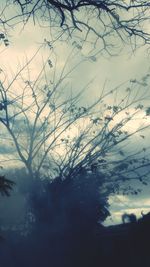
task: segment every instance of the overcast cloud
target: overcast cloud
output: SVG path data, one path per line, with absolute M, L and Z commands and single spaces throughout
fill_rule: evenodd
M 71 80 L 74 90 L 79 90 L 87 83 L 95 77 L 95 80 L 86 93 L 86 101 L 88 102 L 95 99 L 100 93 L 106 81 L 107 81 L 107 87 L 112 88 L 121 83 L 129 80 L 133 78 L 139 79 L 149 71 L 149 56 L 147 52 L 144 48 L 139 49 L 135 54 L 131 54 L 126 47 L 121 55 L 116 57 L 106 58 L 101 56 L 94 62 L 89 59 L 79 66 L 72 75 Z M 9 71 L 11 75 L 17 71 L 19 65 L 22 65 L 26 56 L 30 58 L 45 38 L 49 41 L 49 33 L 47 29 L 34 26 L 30 21 L 23 31 L 20 31 L 21 28 L 17 27 L 10 33 L 10 45 L 5 49 L 1 44 L 1 61 L 0 68 L 4 70 Z M 133 212 L 140 216 L 141 210 L 147 212 L 150 208 L 149 187 L 140 195 L 136 199 L 132 199 L 132 205 L 130 205 L 131 201 L 131 196 L 122 197 L 124 196 L 117 196 L 110 199 L 112 218 L 105 223 L 117 223 L 120 221 L 121 215 L 124 211 L 129 212 Z M 67 44 L 58 43 L 55 48 L 59 57 L 59 61 L 58 68 L 61 68 L 67 57 L 68 51 L 72 47 Z M 13 148 L 9 149 L 6 145 L 3 149 L 1 144 L 0 148 L 1 158 L 3 154 L 10 154 L 13 152 Z M 33 71 L 38 72 L 38 67 L 41 63 L 41 58 L 40 56 L 33 66 Z M 46 57 L 48 51 L 43 49 L 41 52 L 41 56 Z M 132 146 L 138 141 L 134 139 Z M 84 51 L 80 52 L 84 54 Z M 150 141 L 148 140 L 146 144 Z

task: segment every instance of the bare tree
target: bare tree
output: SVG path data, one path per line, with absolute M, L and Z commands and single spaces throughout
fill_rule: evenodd
M 100 177 L 103 190 L 113 194 L 121 190 L 125 193 L 131 191 L 136 195 L 141 189 L 133 189 L 131 185 L 133 180 L 138 180 L 144 184 L 148 183 L 148 178 L 150 162 L 149 153 L 149 148 L 146 143 L 146 132 L 149 127 L 149 110 L 148 103 L 150 95 L 147 89 L 148 85 L 149 73 L 139 81 L 134 79 L 113 89 L 109 90 L 104 87 L 99 97 L 92 103 L 81 105 L 81 100 L 84 95 L 85 88 L 78 93 L 69 89 L 70 85 L 69 76 L 75 70 L 76 65 L 71 68 L 67 69 L 68 58 L 61 70 L 57 72 L 57 61 L 48 58 L 43 64 L 39 72 L 32 76 L 30 66 L 36 55 L 31 60 L 27 61 L 25 65 L 18 71 L 11 81 L 8 81 L 5 74 L 0 86 L 1 101 L 0 102 L 0 121 L 8 133 L 4 135 L 10 137 L 10 142 L 14 147 L 17 155 L 16 159 L 21 161 L 26 167 L 31 176 L 47 177 L 52 179 L 59 177 L 61 180 L 70 179 L 82 173 L 89 175 L 95 175 Z M 134 138 L 141 138 L 141 145 L 135 148 Z M 122 181 L 126 182 L 124 187 Z M 71 53 L 68 57 L 73 57 Z
M 42 26 L 50 26 L 51 31 L 55 30 L 55 34 L 52 35 L 52 41 L 59 38 L 67 38 L 73 37 L 76 39 L 72 42 L 80 49 L 84 48 L 86 42 L 87 49 L 90 45 L 90 54 L 93 47 L 94 53 L 98 53 L 104 51 L 110 54 L 118 52 L 122 48 L 122 44 L 130 44 L 133 51 L 140 46 L 149 45 L 150 39 L 150 33 L 148 29 L 150 5 L 150 1 L 141 1 L 137 0 L 131 1 L 125 1 L 121 0 L 117 1 L 103 0 L 52 0 L 24 1 L 20 0 L 12 1 L 8 1 L 4 2 L 4 7 L 1 13 L 1 23 L 5 26 L 12 26 L 22 22 L 25 24 L 32 18 L 34 22 L 38 22 Z M 16 3 L 16 12 L 12 10 L 12 5 L 14 10 Z

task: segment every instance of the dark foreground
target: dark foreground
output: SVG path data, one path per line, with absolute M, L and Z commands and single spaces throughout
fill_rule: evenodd
M 101 267 L 105 267 L 109 266 L 116 267 L 150 267 L 150 214 L 145 215 L 139 221 L 110 227 L 105 227 L 97 223 L 97 211 L 96 207 L 97 203 L 90 191 L 84 195 L 83 190 L 81 195 L 75 189 L 71 189 L 70 185 L 62 185 L 58 182 L 49 187 L 48 194 L 36 183 L 29 188 L 35 190 L 30 190 L 30 194 L 25 192 L 25 186 L 23 186 L 24 192 L 30 203 L 30 209 L 24 225 L 18 225 L 12 229 L 2 229 L 1 232 L 0 253 L 0 267 Z M 91 191 L 91 180 L 90 182 L 90 189 Z M 88 190 L 86 186 L 85 193 Z
M 7 238 L 0 243 L 0 267 L 50 267 L 48 266 L 57 267 L 73 267 L 77 266 L 86 267 L 90 266 L 93 267 L 103 266 L 126 267 L 149 267 L 150 265 L 149 243 L 150 237 L 150 221 L 142 221 L 135 224 L 129 224 L 110 227 L 106 228 L 98 227 L 95 232 L 90 231 L 90 229 L 77 229 L 74 232 L 69 229 L 62 232 L 52 231 L 51 228 L 49 232 L 46 225 L 41 225 L 41 229 L 36 230 L 29 236 L 20 238 L 19 236 L 14 238 L 9 232 Z

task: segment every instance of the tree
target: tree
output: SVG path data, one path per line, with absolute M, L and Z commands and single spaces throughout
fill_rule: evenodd
M 116 54 L 124 44 L 130 44 L 133 51 L 140 46 L 149 45 L 150 39 L 150 33 L 148 29 L 149 14 L 150 8 L 150 1 L 141 1 L 137 0 L 131 1 L 125 1 L 121 0 L 117 1 L 103 0 L 54 0 L 24 1 L 16 0 L 16 1 L 8 1 L 4 2 L 4 8 L 1 14 L 1 23 L 5 26 L 12 26 L 21 22 L 25 24 L 32 18 L 34 22 L 38 22 L 40 26 L 45 24 L 50 26 L 51 30 L 55 29 L 56 30 L 52 36 L 52 42 L 54 39 L 69 38 L 74 37 L 76 41 L 72 42 L 80 49 L 84 48 L 87 44 L 87 48 L 89 47 L 89 53 L 91 54 L 94 48 L 94 53 L 97 53 L 105 51 L 109 54 Z M 11 17 L 9 12 L 7 13 L 11 7 L 11 2 L 14 8 L 16 3 L 17 8 L 15 13 L 14 11 Z
M 10 143 L 14 148 L 16 159 L 21 161 L 26 167 L 31 177 L 40 177 L 53 179 L 59 177 L 61 181 L 74 178 L 81 174 L 90 176 L 91 175 L 99 176 L 100 181 L 99 186 L 102 194 L 107 195 L 120 192 L 136 194 L 141 191 L 132 187 L 132 181 L 137 180 L 146 185 L 148 181 L 149 168 L 150 160 L 148 155 L 149 147 L 143 144 L 146 136 L 144 131 L 148 129 L 149 107 L 145 106 L 150 96 L 147 89 L 148 85 L 149 73 L 139 81 L 134 79 L 113 89 L 108 90 L 104 87 L 102 92 L 95 102 L 89 104 L 81 105 L 80 102 L 85 89 L 77 93 L 74 91 L 69 91 L 69 75 L 74 71 L 75 67 L 67 69 L 68 58 L 61 71 L 57 73 L 57 60 L 48 58 L 43 64 L 39 72 L 32 77 L 30 71 L 30 65 L 37 55 L 36 53 L 33 58 L 27 62 L 17 73 L 12 80 L 8 82 L 5 73 L 0 89 L 1 99 L 0 103 L 1 113 L 0 121 L 7 133 L 11 139 Z M 131 145 L 131 149 L 127 149 L 134 136 L 141 139 L 141 147 L 136 148 Z M 124 89 L 124 98 L 121 97 Z M 72 53 L 68 57 L 72 57 Z

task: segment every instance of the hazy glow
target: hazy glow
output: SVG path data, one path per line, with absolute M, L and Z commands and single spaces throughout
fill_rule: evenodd
M 73 90 L 79 91 L 80 85 L 84 85 L 96 75 L 96 78 L 92 85 L 92 89 L 89 90 L 84 100 L 86 103 L 96 99 L 100 94 L 105 82 L 107 81 L 108 87 L 112 88 L 117 85 L 132 78 L 139 78 L 147 72 L 149 68 L 149 58 L 144 49 L 142 48 L 132 55 L 132 56 L 126 53 L 119 56 L 118 57 L 106 58 L 101 57 L 94 62 L 89 59 L 83 65 L 78 67 L 76 71 L 70 77 L 71 83 L 73 86 Z M 14 74 L 26 62 L 27 58 L 29 59 L 41 44 L 45 38 L 49 41 L 49 33 L 48 28 L 40 28 L 30 23 L 28 24 L 23 31 L 19 33 L 19 27 L 17 27 L 11 32 L 10 45 L 6 50 L 5 47 L 1 46 L 1 63 L 0 67 L 4 72 L 8 73 L 7 80 L 8 84 Z M 139 201 L 136 200 L 136 205 L 133 204 L 130 208 L 130 198 L 122 196 L 117 196 L 118 200 L 109 198 L 114 221 L 105 222 L 107 223 L 115 223 L 120 221 L 121 214 L 125 211 L 130 213 L 133 212 L 140 216 L 141 210 L 148 211 L 150 206 L 150 202 L 149 198 L 141 200 L 139 194 Z M 126 130 L 131 133 L 137 130 L 142 125 L 150 125 L 150 118 L 144 119 L 145 113 L 144 111 L 140 111 L 136 117 L 125 126 Z M 58 43 L 55 48 L 58 56 L 57 69 L 57 73 L 61 70 L 64 64 L 68 51 L 72 49 L 71 45 Z M 34 63 L 31 68 L 32 79 L 34 79 L 39 71 L 44 57 L 45 60 L 50 50 L 45 48 L 41 50 L 41 54 Z M 65 135 L 69 135 L 72 140 L 78 135 L 81 127 L 82 131 L 88 124 L 90 120 L 86 120 L 81 120 L 77 125 L 71 126 L 73 127 L 63 134 Z M 12 167 L 18 165 L 18 161 L 10 161 L 11 157 L 15 157 L 15 153 L 0 154 L 0 156 L 3 166 Z M 20 81 L 20 87 L 16 84 L 12 93 L 13 94 L 20 95 L 20 88 L 22 84 Z M 120 121 L 125 114 L 119 114 L 112 123 L 112 128 L 115 123 Z M 63 146 L 57 147 L 57 152 L 61 155 L 65 152 Z M 26 105 L 30 105 L 32 101 L 30 97 L 26 99 Z M 134 142 L 140 139 L 137 135 L 132 142 Z M 33 113 L 30 113 L 29 116 L 32 121 L 33 118 Z M 47 113 L 47 109 L 42 116 L 44 117 Z M 3 73 L 1 72 L 1 79 L 3 79 Z M 112 99 L 109 99 L 108 102 L 112 103 Z M 134 112 L 131 108 L 129 112 Z M 5 138 L 3 142 L 7 142 Z M 118 202 L 118 207 L 115 203 Z M 146 135 L 148 135 L 147 131 Z M 140 145 L 139 141 L 138 145 Z

